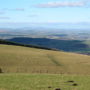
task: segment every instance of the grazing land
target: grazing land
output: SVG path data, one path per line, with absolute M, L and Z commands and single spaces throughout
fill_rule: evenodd
M 68 53 L 60 51 L 45 50 L 41 49 L 31 48 L 18 46 L 8 45 L 2 45 L 1 43 L 0 48 L 0 69 L 1 69 L 3 73 L 47 73 L 52 74 L 50 73 L 55 74 L 81 74 L 90 75 L 90 56 L 86 55 L 72 53 Z
M 53 74 L 52 75 L 50 74 L 45 75 L 47 74 L 1 74 L 0 77 L 0 90 L 90 90 L 90 76 L 84 76 L 68 75 L 59 75 L 55 74 L 57 75 Z
M 0 44 L 0 90 L 90 90 L 90 56 L 86 55 L 71 53 L 69 53 L 61 51 L 57 51 L 40 49 L 27 47 L 20 46 L 8 45 Z

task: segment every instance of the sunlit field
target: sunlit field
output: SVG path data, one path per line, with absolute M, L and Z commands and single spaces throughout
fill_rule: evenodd
M 90 75 L 90 56 L 78 54 L 62 52 L 58 51 L 47 50 L 32 48 L 23 47 L 19 46 L 5 45 L 0 45 L 0 66 L 1 72 L 6 73 L 47 73 L 52 74 L 50 73 L 55 74 L 81 74 Z
M 90 76 L 84 76 L 68 75 L 59 75 L 51 74 L 53 75 L 47 74 L 48 75 L 44 74 L 1 74 L 0 77 L 0 90 L 90 90 Z
M 61 52 L 63 51 L 57 51 L 40 49 L 23 47 L 19 46 L 7 45 L 0 45 L 0 83 L 0 90 L 90 90 L 90 56 L 80 54 Z

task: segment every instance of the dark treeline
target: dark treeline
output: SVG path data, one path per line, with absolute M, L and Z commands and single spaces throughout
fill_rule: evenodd
M 86 41 L 82 40 L 62 40 L 56 39 L 42 38 L 37 38 L 23 37 L 14 37 L 16 38 L 6 39 L 9 41 L 18 43 L 28 45 L 39 46 L 40 48 L 44 47 L 44 49 L 61 50 L 59 51 L 71 52 L 78 53 L 89 54 L 90 56 L 90 45 L 84 42 Z
M 57 49 L 49 48 L 36 45 L 32 45 L 28 44 L 30 45 L 26 44 L 22 44 L 14 42 L 1 39 L 0 40 L 0 44 L 11 45 L 20 46 L 29 47 L 41 49 L 50 50 L 59 51 Z

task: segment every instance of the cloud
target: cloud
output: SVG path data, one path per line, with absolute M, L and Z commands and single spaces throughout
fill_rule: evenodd
M 25 11 L 25 9 L 23 8 L 16 8 L 11 10 L 20 11 Z
M 6 11 L 25 11 L 25 9 L 23 8 L 11 8 L 13 9 L 8 8 L 4 8 L 1 10 Z
M 0 17 L 0 19 L 10 19 L 10 17 L 2 17 L 4 16 Z
M 32 14 L 30 15 L 26 16 L 28 17 L 36 17 L 40 15 L 37 14 Z
M 2 11 L 1 12 L 0 10 L 0 15 L 2 15 L 6 13 Z
M 43 8 L 52 8 L 65 7 L 81 7 L 86 6 L 86 2 L 47 2 L 49 3 L 45 3 L 36 5 L 36 7 Z

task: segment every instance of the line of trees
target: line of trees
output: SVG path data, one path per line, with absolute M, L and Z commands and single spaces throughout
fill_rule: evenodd
M 0 39 L 0 44 L 12 45 L 19 46 L 29 47 L 41 49 L 51 50 L 58 51 L 57 49 L 51 48 L 43 47 L 36 45 L 23 44 L 18 43 L 9 41 L 4 40 Z

